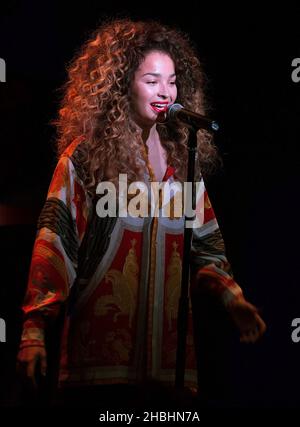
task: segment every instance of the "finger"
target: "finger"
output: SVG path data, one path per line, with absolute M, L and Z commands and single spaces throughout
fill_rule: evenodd
M 262 318 L 257 314 L 255 317 L 256 317 L 256 321 L 257 327 L 259 331 L 260 336 L 262 336 L 266 330 L 266 325 Z
M 18 358 L 16 364 L 16 370 L 17 374 L 23 377 L 26 376 L 26 363 L 20 358 Z
M 260 331 L 256 328 L 252 330 L 251 329 L 249 336 L 250 336 L 249 340 L 251 343 L 255 343 L 258 339 L 260 335 L 259 332 Z
M 248 343 L 250 338 L 249 335 L 249 331 L 245 331 L 241 333 L 240 338 L 240 342 L 244 343 Z
M 257 313 L 261 314 L 263 312 L 263 308 L 261 307 L 256 307 L 257 309 Z
M 249 337 L 245 335 L 241 337 L 240 340 L 241 343 L 245 343 L 248 344 L 249 342 Z
M 41 369 L 41 374 L 44 376 L 46 376 L 47 368 L 47 361 L 46 356 L 42 356 L 41 359 L 41 366 L 40 371 Z
M 246 307 L 252 311 L 253 313 L 257 313 L 258 311 L 257 307 L 249 302 L 247 301 L 244 303 L 245 307 Z
M 36 380 L 35 378 L 35 374 L 36 360 L 32 360 L 34 361 L 29 362 L 27 366 L 27 370 L 26 375 L 27 373 L 27 378 L 32 386 L 35 388 L 37 388 Z
M 257 320 L 255 329 L 252 330 L 252 336 L 253 342 L 256 342 L 264 333 L 266 329 L 266 326 L 263 320 L 259 317 L 255 320 Z
M 257 329 L 260 330 L 264 330 L 266 326 L 265 325 L 265 324 L 257 312 L 258 311 L 254 311 L 254 309 L 251 309 L 251 313 L 247 322 L 248 329 L 249 331 L 253 331 Z
M 245 330 L 241 337 L 241 342 L 248 343 L 255 343 L 259 336 L 259 332 L 257 328 L 255 327 L 251 329 Z

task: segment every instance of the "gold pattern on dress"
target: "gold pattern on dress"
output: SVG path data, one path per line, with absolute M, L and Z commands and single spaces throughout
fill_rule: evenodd
M 151 232 L 150 255 L 150 261 L 148 281 L 148 303 L 147 312 L 147 341 L 146 345 L 147 349 L 146 362 L 146 369 L 149 370 L 151 369 L 152 359 L 152 327 L 153 323 L 154 287 L 155 283 L 156 261 L 156 244 L 158 225 L 158 220 L 157 216 L 154 216 L 151 226 Z M 149 182 L 157 182 L 154 172 L 149 160 L 148 155 L 148 147 L 144 143 L 143 145 L 142 154 L 144 158 L 149 175 Z M 155 200 L 155 213 L 157 208 L 157 200 Z M 153 356 L 155 357 L 155 353 Z
M 81 321 L 80 325 L 76 325 L 78 328 L 75 336 L 76 342 L 76 347 L 77 351 L 72 353 L 72 360 L 75 365 L 81 366 L 83 360 L 88 360 L 90 355 L 90 347 L 93 343 L 90 338 L 91 331 L 90 330 L 90 322 L 86 320 Z M 75 330 L 73 328 L 72 333 L 75 334 Z
M 40 256 L 45 259 L 54 267 L 64 280 L 66 280 L 66 272 L 65 265 L 63 261 L 52 249 L 47 246 L 44 246 L 42 241 L 38 239 L 35 249 L 35 256 Z
M 211 209 L 212 207 L 212 206 L 208 197 L 206 198 L 205 199 L 204 205 L 205 209 Z
M 115 331 L 110 331 L 105 335 L 102 347 L 102 355 L 104 359 L 110 362 L 110 364 L 114 364 L 123 363 L 128 361 L 130 357 L 131 345 L 131 339 L 130 335 L 127 330 L 123 329 L 118 329 Z
M 136 239 L 132 239 L 131 242 L 131 247 L 125 260 L 122 272 L 115 269 L 111 269 L 106 273 L 105 278 L 106 282 L 111 282 L 112 286 L 112 295 L 106 295 L 99 297 L 95 304 L 94 309 L 95 316 L 105 316 L 109 310 L 118 310 L 113 317 L 115 323 L 120 315 L 129 315 L 129 327 L 131 327 L 134 314 L 134 307 L 136 306 L 136 302 L 138 285 L 138 276 L 139 268 L 135 249 Z
M 177 318 L 178 304 L 179 299 L 180 295 L 181 275 L 182 271 L 182 262 L 179 254 L 177 250 L 178 246 L 177 242 L 175 240 L 172 245 L 173 247 L 173 251 L 167 268 L 168 278 L 166 285 L 166 309 L 168 321 L 169 329 L 170 331 L 172 328 L 172 320 Z
M 163 211 L 163 215 L 169 218 L 170 220 L 179 219 L 182 217 L 183 213 L 183 193 L 181 192 L 171 196 L 170 200 L 162 207 Z

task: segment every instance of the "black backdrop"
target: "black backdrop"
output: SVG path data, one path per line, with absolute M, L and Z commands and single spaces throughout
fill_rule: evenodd
M 257 6 L 206 6 L 200 1 L 185 1 L 183 6 L 149 2 L 131 7 L 128 3 L 104 2 L 87 0 L 83 3 L 50 1 L 46 2 L 14 0 L 0 7 L 0 57 L 5 59 L 7 68 L 6 83 L 0 83 L 0 102 L 1 174 L 0 188 L 1 226 L 0 318 L 5 319 L 7 327 L 7 343 L 0 343 L 1 400 L 6 406 L 14 403 L 17 394 L 14 373 L 15 356 L 20 332 L 20 305 L 25 288 L 37 217 L 42 205 L 55 164 L 54 131 L 48 122 L 55 117 L 58 106 L 58 89 L 66 78 L 65 65 L 89 33 L 107 16 L 156 19 L 187 31 L 195 42 L 209 79 L 209 92 L 214 104 L 213 116 L 219 121 L 222 129 L 216 139 L 225 166 L 206 182 L 224 237 L 235 276 L 249 299 L 260 307 L 269 328 L 263 340 L 255 346 L 240 345 L 227 323 L 226 316 L 217 308 L 199 307 L 200 364 L 201 384 L 209 399 L 216 400 L 220 406 L 296 407 L 300 402 L 298 391 L 300 344 L 291 340 L 292 320 L 300 316 L 298 266 L 299 217 L 298 188 L 300 174 L 297 144 L 300 133 L 300 83 L 292 82 L 292 60 L 300 56 L 300 10 L 287 6 L 263 11 Z M 7 216 L 3 212 L 8 208 L 12 209 Z

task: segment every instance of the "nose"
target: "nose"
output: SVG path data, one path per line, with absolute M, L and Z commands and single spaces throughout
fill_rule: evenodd
M 167 87 L 168 86 L 162 83 L 159 86 L 158 96 L 164 99 L 170 98 L 169 97 L 169 92 Z

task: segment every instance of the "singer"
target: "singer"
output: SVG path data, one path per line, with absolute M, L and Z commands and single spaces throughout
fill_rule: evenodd
M 24 318 L 23 330 L 18 357 L 18 371 L 37 388 L 36 374 L 47 375 L 46 334 L 54 319 L 63 311 L 58 391 L 62 405 L 113 405 L 119 396 L 123 406 L 143 407 L 154 394 L 159 401 L 164 385 L 174 385 L 177 330 L 177 309 L 180 290 L 184 224 L 182 217 L 99 217 L 95 210 L 99 195 L 95 191 L 99 182 L 108 181 L 115 185 L 120 174 L 127 174 L 128 183 L 142 181 L 148 186 L 153 182 L 184 182 L 186 177 L 188 127 L 183 123 L 166 119 L 169 107 L 176 102 L 200 115 L 205 116 L 204 76 L 201 65 L 185 34 L 155 22 L 136 22 L 129 20 L 114 20 L 103 24 L 90 35 L 68 67 L 68 79 L 63 88 L 62 102 L 56 119 L 58 160 L 38 222 L 26 295 L 23 306 Z M 194 287 L 206 286 L 221 300 L 238 328 L 242 342 L 256 342 L 265 332 L 265 325 L 256 308 L 246 300 L 239 285 L 235 280 L 225 253 L 224 244 L 214 212 L 203 183 L 201 187 L 204 210 L 201 226 L 194 229 L 191 258 L 191 282 Z M 198 133 L 198 151 L 197 178 L 203 182 L 203 173 L 208 174 L 217 163 L 218 155 L 209 133 L 201 128 Z M 186 387 L 197 388 L 197 376 L 190 311 L 185 380 Z M 140 389 L 149 382 L 160 385 L 151 396 L 147 394 L 151 387 Z

